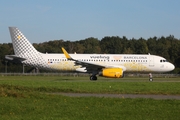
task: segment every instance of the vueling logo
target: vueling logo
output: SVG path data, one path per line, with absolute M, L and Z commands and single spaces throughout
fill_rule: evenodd
M 96 56 L 90 56 L 91 59 L 105 59 L 109 60 L 109 56 L 104 56 L 98 55 Z

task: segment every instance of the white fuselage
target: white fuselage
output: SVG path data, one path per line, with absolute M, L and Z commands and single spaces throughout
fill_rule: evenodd
M 108 66 L 106 67 L 111 68 L 121 68 L 124 70 L 122 71 L 131 72 L 166 72 L 170 71 L 174 69 L 174 65 L 169 62 L 164 58 L 159 56 L 154 55 L 136 54 L 70 54 L 71 57 L 77 60 L 89 63 L 97 64 L 102 65 Z M 81 66 L 80 65 L 76 66 L 74 63 L 74 61 L 68 60 L 66 58 L 64 54 L 45 54 L 39 53 L 39 54 L 43 60 L 42 59 L 39 65 L 39 62 L 32 62 L 27 60 L 22 63 L 39 68 L 54 70 L 63 71 L 73 71 L 86 72 L 85 68 L 81 68 Z

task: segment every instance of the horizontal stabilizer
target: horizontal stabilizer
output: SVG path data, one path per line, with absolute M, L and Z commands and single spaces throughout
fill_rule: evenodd
M 13 61 L 21 61 L 19 62 L 26 60 L 25 58 L 19 57 L 15 55 L 7 55 L 6 54 L 5 59 Z

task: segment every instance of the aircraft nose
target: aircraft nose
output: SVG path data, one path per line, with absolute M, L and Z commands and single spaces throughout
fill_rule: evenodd
M 169 69 L 169 71 L 171 71 L 175 69 L 175 67 L 171 62 L 168 67 Z
M 172 63 L 170 68 L 172 69 L 170 70 L 173 70 L 175 69 L 175 67 Z

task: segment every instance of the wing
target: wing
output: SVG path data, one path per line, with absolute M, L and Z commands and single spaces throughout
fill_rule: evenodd
M 82 67 L 86 67 L 87 72 L 88 71 L 92 71 L 101 70 L 103 68 L 105 68 L 105 66 L 100 64 L 96 64 L 88 62 L 85 62 L 72 59 L 75 61 L 75 65 L 81 65 Z
M 124 66 L 120 66 L 108 65 L 101 64 L 89 62 L 81 61 L 77 60 L 72 58 L 64 48 L 62 48 L 62 50 L 67 59 L 70 60 L 75 61 L 75 65 L 81 65 L 82 68 L 85 67 L 87 71 L 87 72 L 98 71 L 102 70 L 104 68 L 122 68 L 124 72 L 125 70 Z
M 63 47 L 62 50 L 67 59 L 70 60 L 75 61 L 75 65 L 78 65 L 76 66 L 81 65 L 82 69 L 84 67 L 86 67 L 87 72 L 99 70 L 102 70 L 100 69 L 107 67 L 105 65 L 97 64 L 90 62 L 86 62 L 77 60 L 72 58 Z

